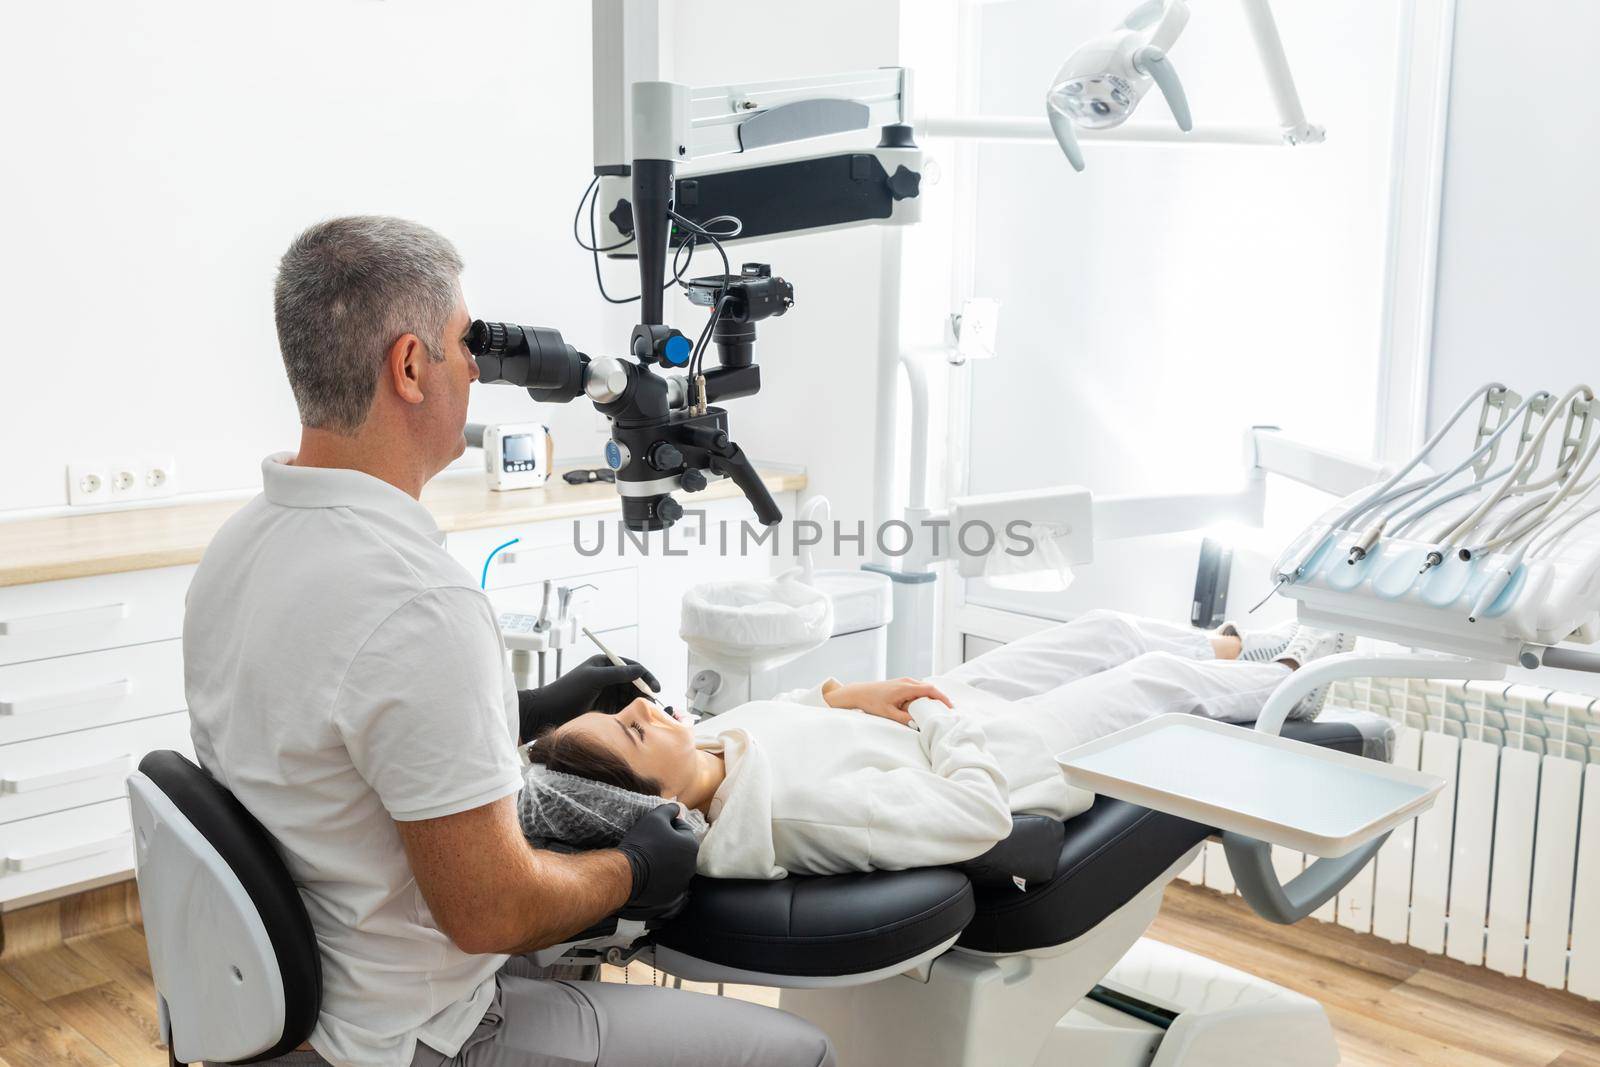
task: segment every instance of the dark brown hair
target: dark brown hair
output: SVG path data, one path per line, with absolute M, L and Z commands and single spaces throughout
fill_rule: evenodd
M 569 774 L 648 796 L 661 796 L 661 783 L 639 774 L 623 759 L 578 731 L 556 727 L 542 731 L 528 750 L 530 760 L 555 772 Z

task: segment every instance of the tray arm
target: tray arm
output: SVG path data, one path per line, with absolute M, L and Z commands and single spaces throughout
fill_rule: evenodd
M 1242 896 L 1257 914 L 1280 925 L 1298 922 L 1335 895 L 1362 870 L 1387 839 L 1388 831 L 1342 856 L 1319 858 L 1288 883 L 1281 883 L 1272 862 L 1271 844 L 1233 832 L 1223 832 L 1222 839 L 1230 870 Z M 1505 667 L 1495 663 L 1427 655 L 1376 656 L 1359 653 L 1345 653 L 1324 658 L 1295 671 L 1272 693 L 1257 719 L 1256 730 L 1277 736 L 1291 709 L 1307 694 L 1319 686 L 1352 677 L 1388 677 L 1496 680 L 1504 677 Z
M 1320 858 L 1287 883 L 1281 883 L 1272 862 L 1272 846 L 1266 842 L 1231 832 L 1223 832 L 1222 839 L 1230 870 L 1241 895 L 1256 913 L 1269 921 L 1281 924 L 1292 924 L 1306 917 L 1335 895 L 1362 870 L 1388 838 L 1389 832 L 1366 842 L 1345 855 L 1333 858 Z
M 1292 672 L 1273 692 L 1257 717 L 1255 730 L 1278 736 L 1293 707 L 1307 694 L 1322 685 L 1349 678 L 1374 677 L 1467 680 L 1497 680 L 1504 677 L 1506 666 L 1486 661 L 1422 654 L 1410 654 L 1386 656 L 1352 652 L 1329 656 L 1306 665 Z

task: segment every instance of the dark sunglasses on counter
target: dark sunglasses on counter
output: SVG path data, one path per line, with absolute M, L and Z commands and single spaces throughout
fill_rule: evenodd
M 573 485 L 581 485 L 595 482 L 614 483 L 616 479 L 615 471 L 609 468 L 596 468 L 592 469 L 575 469 L 564 472 L 562 476 L 567 483 Z

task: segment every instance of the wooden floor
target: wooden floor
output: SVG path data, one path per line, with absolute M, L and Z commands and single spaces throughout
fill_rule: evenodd
M 1239 900 L 1180 884 L 1171 888 L 1151 936 L 1256 974 L 1322 1001 L 1338 1034 L 1346 1066 L 1400 1065 L 1600 1067 L 1600 1004 L 1387 943 L 1328 924 L 1309 922 L 1290 928 L 1271 926 L 1254 917 Z M 157 1040 L 151 984 L 143 939 L 136 925 L 99 926 L 62 915 L 59 930 L 67 939 L 55 945 L 11 943 L 0 947 L 0 1067 L 161 1067 L 167 1062 Z M 729 994 L 773 1004 L 776 991 L 731 987 Z M 653 972 L 636 964 L 627 975 L 634 982 L 649 982 Z

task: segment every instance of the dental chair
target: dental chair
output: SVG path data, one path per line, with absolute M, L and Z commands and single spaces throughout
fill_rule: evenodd
M 1040 816 L 1018 816 L 1012 837 L 964 867 L 759 881 L 696 879 L 684 911 L 660 925 L 614 922 L 586 940 L 538 954 L 539 962 L 643 961 L 684 980 L 779 987 L 780 1006 L 817 1024 L 835 1041 L 842 1067 L 1018 1065 L 1319 1065 L 1339 1062 L 1332 1030 L 1318 1003 L 1227 967 L 1142 938 L 1159 909 L 1164 889 L 1217 831 L 1211 827 L 1102 795 L 1086 812 L 1064 823 Z M 1371 858 L 1382 837 L 1328 867 L 1313 867 L 1287 887 L 1261 885 L 1255 865 L 1266 852 L 1223 835 L 1245 897 L 1283 922 L 1301 918 L 1329 898 Z M 1280 736 L 1359 757 L 1367 743 L 1357 726 L 1342 722 L 1289 722 Z
M 1011 837 L 963 867 L 757 881 L 695 879 L 686 908 L 666 922 L 611 919 L 577 941 L 535 955 L 540 964 L 622 963 L 638 958 L 685 980 L 778 986 L 781 1006 L 820 1025 L 838 1045 L 841 1064 L 1226 1064 L 1336 1063 L 1331 1028 L 1317 1003 L 1186 953 L 1140 939 L 1158 909 L 1164 888 L 1195 856 L 1213 828 L 1104 796 L 1066 823 L 1040 816 L 1017 816 Z M 304 1042 L 314 1026 L 322 991 L 316 940 L 296 888 L 263 827 L 203 769 L 173 751 L 149 754 L 129 780 L 139 887 L 163 1037 L 172 1063 L 243 1063 L 280 1055 Z M 1288 723 L 1282 734 L 1315 745 L 1360 755 L 1366 739 L 1346 723 Z

